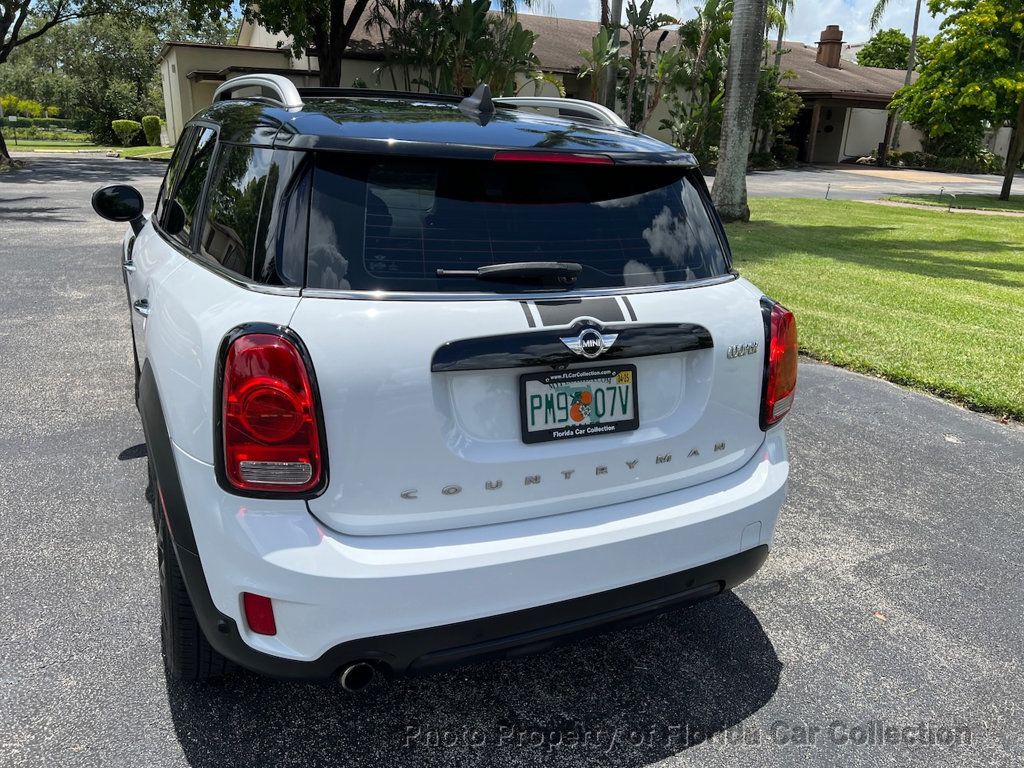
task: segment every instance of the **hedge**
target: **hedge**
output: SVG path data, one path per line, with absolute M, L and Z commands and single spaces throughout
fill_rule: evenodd
M 118 138 L 124 147 L 130 146 L 134 138 L 142 129 L 142 124 L 137 121 L 131 120 L 112 120 L 111 127 Z
M 160 118 L 154 115 L 147 115 L 142 118 L 142 127 L 145 134 L 146 141 L 149 146 L 160 146 L 161 123 Z

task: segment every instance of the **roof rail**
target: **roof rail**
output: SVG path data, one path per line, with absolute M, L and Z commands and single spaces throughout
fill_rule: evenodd
M 232 99 L 235 92 L 245 89 L 259 88 L 259 93 L 255 95 L 249 94 L 237 98 L 253 98 L 272 102 L 278 104 L 286 109 L 302 109 L 304 103 L 295 85 L 287 78 L 281 75 L 267 74 L 248 74 L 227 80 L 216 88 L 213 98 L 214 103 Z
M 609 127 L 628 128 L 627 124 L 614 112 L 602 105 L 593 102 L 559 97 L 527 96 L 517 96 L 513 97 L 494 97 L 494 102 L 500 106 L 524 107 L 533 109 L 546 108 L 557 110 L 560 116 L 567 117 L 581 117 Z

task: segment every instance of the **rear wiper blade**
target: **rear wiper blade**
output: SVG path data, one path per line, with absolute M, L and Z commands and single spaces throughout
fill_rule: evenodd
M 436 272 L 438 278 L 472 278 L 496 282 L 554 285 L 567 287 L 573 285 L 583 270 L 581 263 L 561 262 L 531 261 L 533 262 L 517 262 L 489 265 L 467 270 L 438 268 Z

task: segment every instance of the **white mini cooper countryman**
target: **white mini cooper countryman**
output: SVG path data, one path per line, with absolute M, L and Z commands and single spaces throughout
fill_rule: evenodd
M 130 223 L 121 251 L 137 364 L 137 400 L 148 448 L 160 570 L 163 651 L 169 675 L 192 680 L 218 675 L 233 663 L 280 678 L 336 678 L 351 690 L 382 674 L 420 673 L 479 658 L 517 655 L 720 594 L 751 576 L 765 561 L 786 487 L 788 460 L 781 420 L 793 402 L 797 365 L 795 319 L 731 269 L 729 246 L 693 157 L 626 128 L 613 113 L 593 104 L 555 98 L 492 98 L 484 86 L 468 98 L 341 89 L 298 90 L 281 76 L 249 75 L 228 81 L 182 132 L 151 216 L 132 187 L 104 186 L 92 200 L 100 216 Z

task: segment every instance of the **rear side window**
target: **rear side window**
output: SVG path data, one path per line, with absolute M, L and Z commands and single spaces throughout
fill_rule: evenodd
M 274 150 L 240 145 L 223 144 L 216 159 L 209 189 L 206 217 L 202 229 L 199 246 L 200 253 L 218 262 L 227 269 L 251 280 L 255 274 L 254 263 L 262 259 L 256 248 L 264 242 L 261 231 L 266 229 L 267 221 L 261 221 L 260 212 Z
M 181 168 L 177 170 L 172 184 L 164 191 L 168 193 L 159 215 L 160 225 L 167 234 L 184 245 L 189 246 L 194 222 L 216 142 L 216 133 L 208 128 L 201 128 Z
M 729 266 L 692 170 L 671 166 L 649 167 L 361 157 L 325 152 L 317 157 L 310 213 L 307 286 L 328 289 L 412 291 L 523 291 L 523 287 L 463 278 L 437 278 L 437 269 L 472 269 L 490 264 L 525 261 L 579 262 L 584 268 L 575 288 L 622 288 L 688 281 L 725 274 Z

